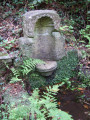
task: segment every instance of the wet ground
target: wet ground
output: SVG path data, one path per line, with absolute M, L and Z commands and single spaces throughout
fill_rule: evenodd
M 59 105 L 59 109 L 60 109 L 70 114 L 71 116 L 72 114 L 73 119 L 76 120 L 90 120 L 90 90 L 88 89 L 81 90 L 83 89 L 80 90 L 82 91 L 75 90 L 73 91 L 65 89 L 67 90 L 64 89 L 66 88 L 60 88 L 60 89 L 56 97 L 58 105 Z M 1 104 L 3 100 L 0 92 L 0 104 Z M 14 87 L 16 93 L 17 90 L 15 89 L 18 87 Z M 41 94 L 43 91 L 43 89 L 41 89 Z M 81 96 L 85 95 L 84 96 L 84 97 Z M 18 88 L 20 88 L 19 86 Z M 29 89 L 30 91 L 30 88 Z
M 72 114 L 73 119 L 76 120 L 90 120 L 90 89 L 78 88 L 80 90 L 76 90 L 78 89 L 72 91 L 72 90 L 65 89 L 67 88 L 65 86 L 60 88 L 59 89 L 57 96 L 55 96 L 57 100 L 58 106 L 59 104 L 59 109 L 60 109 L 70 114 L 71 116 Z M 43 88 L 42 88 L 40 89 L 41 93 L 40 91 L 41 95 L 44 90 Z M 28 90 L 28 86 L 26 89 L 27 89 L 27 91 L 31 89 L 29 88 Z
M 90 120 L 90 106 L 89 102 L 83 102 L 83 100 L 80 101 L 80 98 L 78 99 L 77 95 L 78 97 L 77 93 L 69 91 L 68 92 L 64 92 L 63 95 L 60 91 L 57 96 L 58 98 L 58 104 L 61 106 L 59 108 L 64 111 L 65 111 L 70 114 L 72 115 L 74 120 Z

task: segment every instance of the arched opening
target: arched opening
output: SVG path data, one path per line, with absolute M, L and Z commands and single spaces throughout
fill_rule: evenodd
M 34 54 L 33 54 L 35 59 L 36 58 L 47 60 L 52 60 L 54 55 L 53 51 L 55 46 L 53 45 L 55 45 L 55 41 L 53 35 L 52 37 L 52 32 L 54 29 L 54 25 L 52 19 L 48 17 L 43 17 L 39 19 L 38 20 L 35 25 L 34 36 L 34 47 L 33 45 L 34 49 Z

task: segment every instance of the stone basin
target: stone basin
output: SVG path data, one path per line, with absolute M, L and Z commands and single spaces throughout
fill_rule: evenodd
M 50 76 L 57 67 L 57 62 L 55 61 L 44 61 L 44 63 L 40 63 L 36 65 L 36 70 L 43 76 Z

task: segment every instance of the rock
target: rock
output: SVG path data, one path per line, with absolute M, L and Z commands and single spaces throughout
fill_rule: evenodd
M 83 56 L 81 51 L 77 49 L 76 49 L 78 54 L 78 58 L 81 59 L 82 59 L 82 55 Z
M 50 76 L 57 67 L 57 62 L 55 61 L 45 61 L 45 63 L 41 63 L 36 65 L 36 67 L 37 71 L 41 73 L 42 76 Z
M 0 61 L 6 61 L 8 63 L 12 61 L 12 58 L 13 60 L 15 56 L 13 55 L 15 54 L 9 54 L 5 51 L 4 50 L 1 54 L 0 52 Z
M 26 57 L 32 57 L 32 51 L 33 47 L 32 49 L 33 44 L 32 46 L 33 42 L 33 38 L 28 38 L 23 37 L 19 38 L 19 47 L 23 56 Z
M 20 29 L 13 30 L 13 34 L 16 34 L 14 35 L 22 33 L 23 29 L 22 31 L 22 28 L 18 28 Z
M 6 63 L 11 64 L 12 63 L 12 59 L 14 59 L 14 55 L 10 54 L 6 53 L 8 52 L 3 51 L 0 55 L 0 78 L 3 74 L 4 72 L 5 74 L 6 69 L 6 65 L 4 64 L 8 64 Z

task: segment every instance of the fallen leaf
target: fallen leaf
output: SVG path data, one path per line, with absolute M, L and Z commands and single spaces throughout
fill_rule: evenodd
M 78 90 L 82 90 L 81 91 L 85 90 L 85 88 L 78 88 Z
M 58 102 L 58 105 L 61 105 L 61 102 Z
M 89 106 L 85 104 L 84 105 L 83 104 L 84 108 L 89 109 Z

